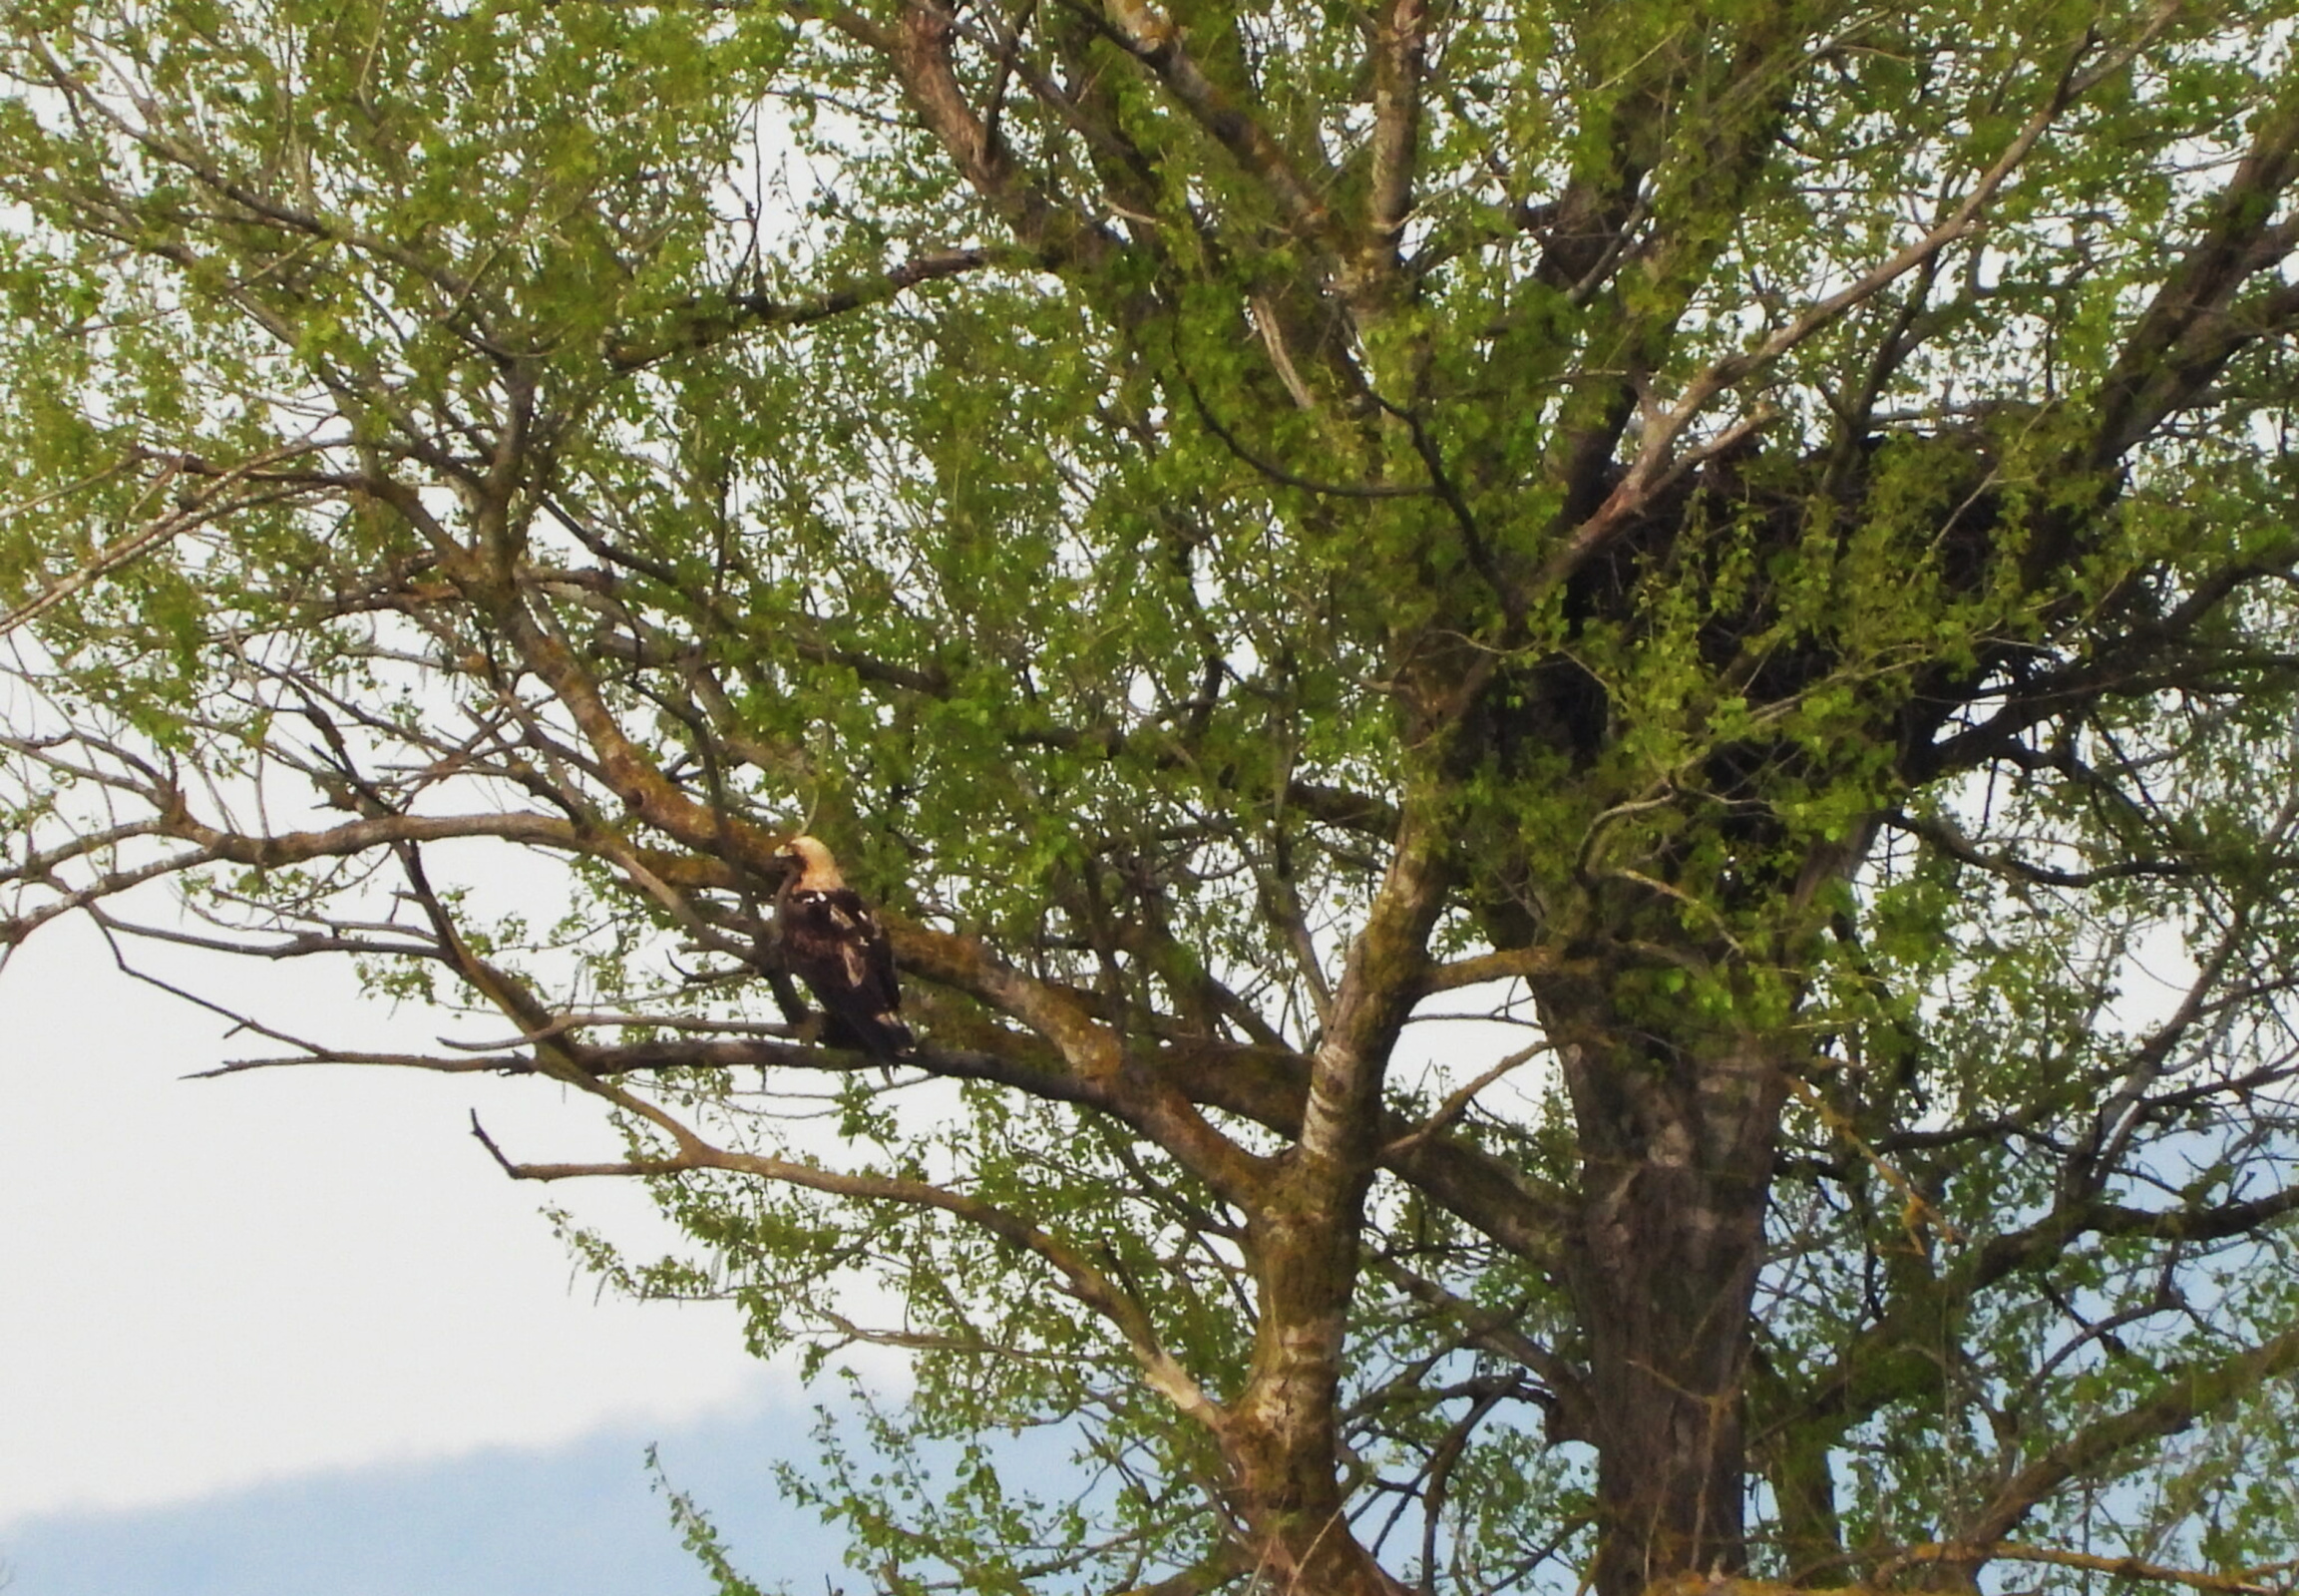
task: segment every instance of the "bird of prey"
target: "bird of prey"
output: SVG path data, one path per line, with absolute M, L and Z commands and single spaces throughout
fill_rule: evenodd
M 896 967 L 887 937 L 868 907 L 846 884 L 829 849 L 813 836 L 799 835 L 777 850 L 775 857 L 795 867 L 776 893 L 776 914 L 782 958 L 787 968 L 802 979 L 828 1016 L 821 1039 L 828 1044 L 865 1051 L 882 1060 L 902 1058 L 916 1051 L 915 1037 L 900 1015 Z

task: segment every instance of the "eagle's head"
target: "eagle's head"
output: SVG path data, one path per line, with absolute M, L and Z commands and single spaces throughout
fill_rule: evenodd
M 798 835 L 776 850 L 774 858 L 793 864 L 798 874 L 791 884 L 797 890 L 826 892 L 841 890 L 846 886 L 831 852 L 821 841 L 809 835 Z

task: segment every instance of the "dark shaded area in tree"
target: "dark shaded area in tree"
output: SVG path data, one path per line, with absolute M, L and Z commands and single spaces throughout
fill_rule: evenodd
M 11 200 L 8 450 L 25 495 L 0 544 L 19 685 L 8 738 L 7 941 L 61 915 L 268 958 L 354 957 L 380 990 L 494 1016 L 434 1057 L 273 1034 L 279 1061 L 530 1071 L 600 1100 L 629 1156 L 574 1165 L 487 1143 L 514 1176 L 647 1178 L 698 1252 L 648 1269 L 584 1243 L 606 1278 L 642 1291 L 738 1294 L 761 1347 L 888 1342 L 915 1356 L 918 1399 L 875 1447 L 1074 1417 L 1092 1487 L 1072 1501 L 969 1456 L 947 1489 L 894 1490 L 843 1437 L 793 1490 L 845 1527 L 872 1588 L 1636 1592 L 1681 1581 L 1934 1589 L 2014 1566 L 2057 1590 L 2103 1576 L 2263 1590 L 2299 1507 L 2252 1484 L 2291 1473 L 2294 747 L 2290 407 L 2299 127 L 2287 7 L 1421 6 L 733 5 L 687 15 L 570 1 L 530 10 L 61 9 L 11 22 L 0 188 Z M 770 934 L 779 845 L 823 834 L 888 925 L 923 1045 L 885 1088 L 868 1057 L 811 1043 Z M 491 847 L 552 861 L 569 911 L 556 926 L 489 899 Z

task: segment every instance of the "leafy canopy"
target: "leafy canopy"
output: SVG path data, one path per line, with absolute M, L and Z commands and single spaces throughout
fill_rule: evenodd
M 629 1142 L 614 1165 L 503 1161 L 520 1178 L 641 1177 L 695 1244 L 691 1260 L 641 1269 L 578 1233 L 586 1258 L 633 1291 L 738 1295 L 760 1353 L 889 1342 L 914 1359 L 916 1397 L 839 1428 L 786 1488 L 847 1525 L 872 1588 L 1633 1592 L 1679 1577 L 1900 1588 L 1980 1579 L 2263 1589 L 2299 1532 L 2294 1265 L 2292 381 L 2299 104 L 2288 4 L 1624 0 L 1624 4 L 545 3 L 45 0 L 11 7 L 0 62 L 7 681 L 0 948 L 75 913 L 121 940 L 356 963 L 376 991 L 470 1010 L 468 1048 L 415 1058 L 274 1032 L 271 1062 L 530 1071 L 593 1094 Z M 925 1048 L 896 1071 L 823 1045 L 774 950 L 775 845 L 822 834 L 890 926 Z M 1077 1460 L 1068 1483 L 1014 1465 L 994 1432 L 1052 1423 Z M 679 1527 L 726 1590 L 751 1590 L 699 1504 L 669 1492 Z

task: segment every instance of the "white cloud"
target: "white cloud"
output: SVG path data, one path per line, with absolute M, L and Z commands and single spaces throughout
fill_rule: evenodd
M 57 924 L 18 950 L 0 975 L 0 1521 L 71 1507 L 115 1508 L 171 1501 L 310 1469 L 560 1441 L 616 1420 L 679 1420 L 793 1383 L 745 1357 L 733 1309 L 597 1301 L 538 1212 L 544 1192 L 506 1180 L 467 1132 L 473 1105 L 514 1155 L 553 1159 L 611 1155 L 597 1112 L 541 1081 L 324 1068 L 186 1082 L 182 1074 L 266 1047 L 223 1037 L 223 1021 L 116 973 L 101 942 L 81 926 Z M 636 1189 L 590 1182 L 548 1192 L 587 1221 L 660 1249 L 665 1232 Z M 224 976 L 293 990 L 304 1020 L 357 1000 L 342 984 L 290 966 Z

